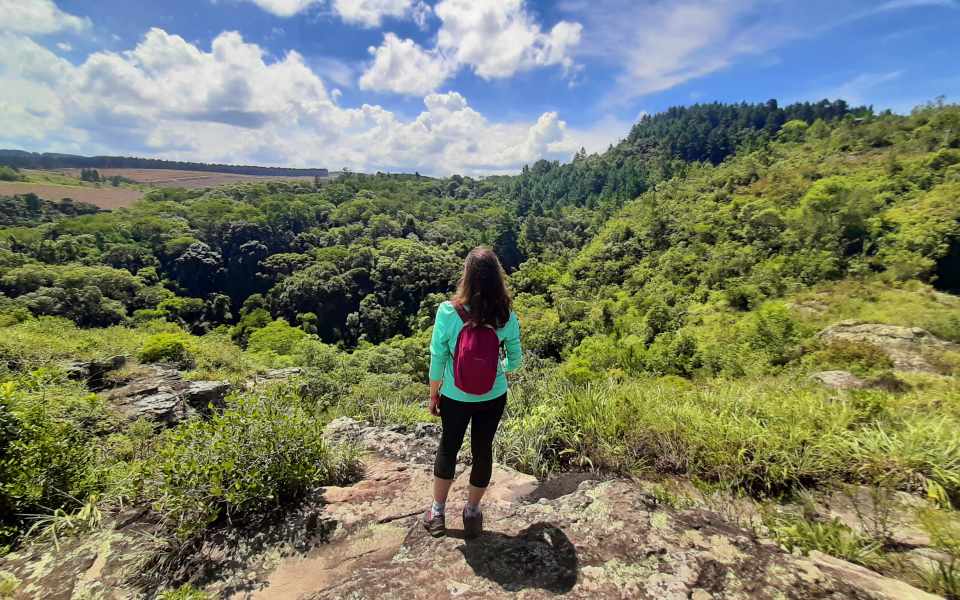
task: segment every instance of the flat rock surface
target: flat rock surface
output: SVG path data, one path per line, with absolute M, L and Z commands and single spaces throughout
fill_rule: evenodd
M 131 419 L 144 417 L 165 426 L 174 426 L 197 414 L 206 414 L 211 406 L 221 409 L 225 398 L 231 389 L 230 383 L 222 381 L 187 381 L 182 379 L 182 373 L 174 369 L 155 366 L 144 367 L 139 375 L 125 385 L 106 392 L 106 397 L 114 407 Z
M 379 430 L 341 419 L 329 428 L 330 438 L 343 437 L 368 448 L 363 477 L 352 485 L 317 488 L 298 506 L 288 507 L 261 522 L 213 530 L 204 544 L 190 555 L 178 558 L 180 580 L 190 580 L 216 598 L 298 600 L 354 599 L 553 598 L 745 599 L 861 599 L 936 598 L 906 584 L 826 555 L 794 556 L 704 508 L 675 509 L 660 503 L 640 482 L 624 479 L 597 480 L 581 473 L 567 485 L 552 486 L 503 466 L 496 466 L 484 506 L 485 532 L 476 540 L 464 540 L 460 515 L 468 484 L 469 466 L 460 465 L 448 506 L 447 537 L 430 538 L 419 522 L 430 497 L 432 469 L 424 449 L 437 431 L 423 426 L 407 432 Z M 156 549 L 151 542 L 149 520 L 133 512 L 114 516 L 103 530 L 86 536 L 61 540 L 59 549 L 40 544 L 0 560 L 0 570 L 9 570 L 22 582 L 13 597 L 69 600 L 78 597 L 151 598 L 155 590 L 136 586 L 136 579 Z M 402 453 L 399 441 L 404 440 L 417 451 Z
M 932 372 L 936 370 L 924 354 L 931 351 L 960 351 L 960 345 L 943 340 L 920 328 L 861 322 L 848 320 L 840 322 L 825 329 L 818 333 L 818 337 L 825 341 L 840 341 L 869 344 L 875 346 L 886 354 L 893 363 L 894 368 L 903 371 Z

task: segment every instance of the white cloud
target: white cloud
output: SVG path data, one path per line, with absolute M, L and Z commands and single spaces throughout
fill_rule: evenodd
M 60 42 L 56 44 L 56 46 L 60 51 L 65 52 L 69 52 L 73 49 L 72 45 L 66 42 Z
M 330 57 L 319 57 L 310 59 L 310 63 L 313 68 L 322 78 L 339 86 L 347 88 L 352 87 L 356 80 L 356 70 L 354 66 L 346 62 Z
M 430 6 L 421 0 L 249 0 L 264 10 L 280 17 L 291 17 L 305 11 L 313 6 L 328 5 L 331 10 L 345 22 L 367 28 L 380 27 L 385 18 L 412 19 L 423 28 L 431 11 Z
M 435 47 L 427 51 L 410 39 L 400 41 L 394 34 L 387 34 L 380 48 L 371 49 L 374 59 L 361 79 L 361 88 L 417 95 L 437 89 L 447 78 L 463 67 L 472 68 L 477 75 L 485 79 L 507 78 L 519 72 L 539 67 L 559 65 L 569 72 L 574 66 L 573 53 L 581 38 L 582 26 L 576 22 L 560 21 L 545 33 L 526 8 L 523 0 L 442 0 L 433 10 L 441 22 Z
M 554 113 L 546 113 L 534 122 L 495 123 L 473 109 L 459 92 L 426 95 L 422 112 L 409 120 L 373 104 L 342 108 L 334 101 L 337 96 L 295 51 L 271 62 L 260 47 L 244 40 L 238 32 L 225 32 L 216 37 L 207 51 L 160 29 L 151 29 L 136 47 L 126 52 L 96 52 L 80 65 L 72 65 L 24 36 L 5 34 L 0 40 L 6 50 L 0 58 L 0 146 L 26 146 L 40 149 L 89 153 L 122 153 L 219 162 L 275 164 L 368 170 L 416 170 L 433 174 L 510 172 L 537 158 L 568 158 L 573 146 L 566 124 Z
M 582 0 L 566 0 L 559 5 L 560 10 L 584 22 L 586 31 L 581 52 L 620 68 L 617 88 L 609 94 L 608 103 L 628 102 L 638 97 L 672 88 L 723 69 L 747 57 L 765 59 L 767 66 L 773 66 L 777 60 L 766 57 L 770 51 L 792 41 L 815 36 L 836 28 L 885 12 L 924 8 L 959 8 L 960 4 L 953 0 L 889 0 L 864 8 L 864 3 L 857 0 L 810 0 L 800 3 L 753 0 L 677 0 L 639 3 L 632 0 L 607 0 L 601 3 Z
M 80 32 L 89 28 L 91 24 L 89 19 L 75 16 L 61 11 L 52 0 L 0 0 L 0 15 L 4 15 L 0 21 L 0 31 L 12 32 L 32 35 L 53 33 L 68 30 Z
M 455 66 L 436 51 L 426 51 L 410 39 L 399 39 L 394 33 L 386 33 L 381 47 L 372 47 L 368 49 L 375 59 L 359 80 L 359 84 L 362 89 L 394 92 L 402 94 L 424 95 L 437 89 L 450 74 Z
M 441 0 L 434 9 L 442 24 L 438 34 L 438 49 L 449 54 L 460 63 L 472 66 L 478 75 L 487 79 L 508 77 L 517 72 L 540 66 L 559 65 L 569 68 L 573 63 L 572 52 L 580 40 L 582 27 L 579 23 L 560 21 L 546 34 L 527 11 L 522 0 Z
M 388 17 L 397 18 L 412 18 L 422 27 L 431 9 L 423 1 L 411 0 L 333 0 L 333 9 L 345 22 L 371 28 L 380 27 L 384 18 Z
M 301 12 L 314 5 L 322 3 L 324 0 L 250 0 L 262 9 L 277 16 L 284 17 L 291 17 Z

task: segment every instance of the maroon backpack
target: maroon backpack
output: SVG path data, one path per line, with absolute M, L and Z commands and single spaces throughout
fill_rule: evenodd
M 454 384 L 459 389 L 467 393 L 477 395 L 489 392 L 493 387 L 497 375 L 500 352 L 500 342 L 494 327 L 475 323 L 462 305 L 453 304 L 464 324 L 458 336 L 453 357 Z

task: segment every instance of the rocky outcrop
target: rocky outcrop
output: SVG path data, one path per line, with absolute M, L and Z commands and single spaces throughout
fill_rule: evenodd
M 73 361 L 65 365 L 65 369 L 69 378 L 74 380 L 86 382 L 89 388 L 94 391 L 99 391 L 107 387 L 107 374 L 126 365 L 126 358 L 123 356 L 114 356 L 103 360 L 79 361 Z
M 414 427 L 405 432 L 370 427 L 342 417 L 331 423 L 326 432 L 328 441 L 356 443 L 368 449 L 363 478 L 351 485 L 318 488 L 299 504 L 278 509 L 276 516 L 212 531 L 203 545 L 177 557 L 175 576 L 191 580 L 212 597 L 287 599 L 556 598 L 739 599 L 929 599 L 936 598 L 897 580 L 825 555 L 795 556 L 731 523 L 716 512 L 698 506 L 682 509 L 663 502 L 642 483 L 627 479 L 597 480 L 583 474 L 575 487 L 556 493 L 539 493 L 549 484 L 497 464 L 484 505 L 485 533 L 476 540 L 464 540 L 459 516 L 468 483 L 468 467 L 461 465 L 450 497 L 446 537 L 433 539 L 420 527 L 419 518 L 430 497 L 432 474 L 426 439 L 436 444 L 435 426 Z M 150 521 L 134 514 L 115 516 L 108 526 L 87 538 L 63 538 L 58 546 L 34 547 L 0 560 L 0 571 L 9 570 L 22 582 L 14 597 L 68 599 L 108 591 L 111 598 L 151 597 L 156 590 L 137 587 L 137 575 L 151 551 Z M 404 444 L 424 450 L 405 452 Z
M 842 390 L 850 390 L 870 388 L 883 390 L 893 393 L 901 393 L 911 389 L 909 385 L 891 372 L 882 373 L 877 376 L 863 379 L 847 371 L 839 370 L 813 372 L 809 378 L 828 388 Z
M 195 415 L 209 413 L 210 407 L 222 409 L 226 395 L 231 391 L 231 386 L 228 382 L 218 381 L 185 381 L 178 370 L 155 366 L 145 368 L 143 373 L 127 385 L 109 391 L 106 396 L 113 406 L 132 420 L 143 417 L 151 420 L 163 426 L 173 426 Z
M 911 371 L 932 372 L 936 370 L 927 357 L 928 352 L 953 351 L 960 351 L 960 345 L 942 340 L 921 328 L 849 321 L 840 322 L 821 331 L 816 337 L 825 342 L 839 341 L 869 344 L 878 348 L 888 356 L 896 369 L 903 371 Z
M 811 374 L 810 378 L 829 388 L 846 390 L 853 389 L 861 389 L 868 386 L 867 382 L 848 371 L 836 370 L 834 371 L 824 371 Z
M 287 367 L 285 368 L 271 369 L 264 372 L 253 375 L 251 378 L 244 382 L 244 389 L 251 390 L 259 386 L 273 383 L 284 382 L 302 374 L 303 370 L 301 367 Z
M 398 425 L 383 427 L 366 426 L 348 417 L 340 417 L 330 422 L 325 429 L 324 436 L 331 444 L 349 444 L 358 445 L 366 449 L 388 457 L 423 464 L 432 464 L 435 456 L 440 434 L 440 426 L 432 423 L 419 423 L 409 428 Z M 460 462 L 469 463 L 469 449 L 464 448 Z

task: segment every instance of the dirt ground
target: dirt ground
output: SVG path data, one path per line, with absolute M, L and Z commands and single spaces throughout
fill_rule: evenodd
M 106 209 L 112 209 L 128 207 L 141 198 L 144 192 L 140 190 L 107 186 L 99 188 L 95 187 L 65 186 L 50 184 L 6 182 L 0 182 L 0 195 L 12 195 L 25 194 L 31 192 L 44 199 L 52 201 L 59 201 L 65 198 L 70 198 L 75 201 L 88 203 Z

